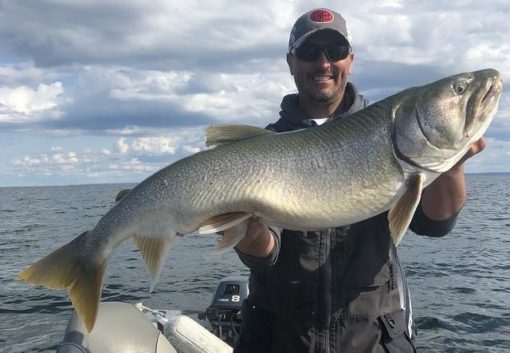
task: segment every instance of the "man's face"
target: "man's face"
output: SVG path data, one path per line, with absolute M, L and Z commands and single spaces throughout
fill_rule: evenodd
M 335 102 L 340 103 L 350 74 L 354 56 L 351 52 L 345 59 L 337 61 L 330 61 L 323 51 L 319 58 L 311 62 L 299 59 L 293 54 L 288 54 L 287 59 L 290 71 L 294 78 L 296 86 L 301 97 L 315 103 L 324 104 Z M 327 31 L 321 31 L 311 36 L 303 45 L 313 44 L 324 45 L 339 43 L 338 35 Z

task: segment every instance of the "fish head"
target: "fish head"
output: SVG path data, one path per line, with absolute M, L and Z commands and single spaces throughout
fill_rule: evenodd
M 499 72 L 493 69 L 487 69 L 474 72 L 458 74 L 423 86 L 411 88 L 396 95 L 398 101 L 394 108 L 394 129 L 393 133 L 396 153 L 397 157 L 413 165 L 435 172 L 443 172 L 448 170 L 460 160 L 472 144 L 483 136 L 496 112 L 498 104 L 502 91 L 502 82 Z

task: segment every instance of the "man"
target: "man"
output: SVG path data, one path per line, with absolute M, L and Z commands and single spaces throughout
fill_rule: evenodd
M 304 352 L 414 352 L 414 335 L 409 297 L 404 276 L 388 229 L 387 212 L 372 218 L 349 226 L 319 231 L 300 232 L 267 227 L 260 219 L 251 218 L 246 236 L 235 248 L 241 259 L 250 269 L 250 294 L 243 306 L 243 323 L 240 337 L 234 350 L 238 353 L 257 352 L 299 353 Z M 354 59 L 350 35 L 345 21 L 340 14 L 327 9 L 315 9 L 301 16 L 294 25 L 290 35 L 287 62 L 299 93 L 285 96 L 281 105 L 280 119 L 266 128 L 279 132 L 312 127 L 336 119 L 340 119 L 365 107 L 367 103 L 348 80 Z M 433 236 L 443 236 L 452 229 L 466 196 L 462 161 L 450 171 L 442 175 L 424 190 L 420 204 L 410 227 L 415 233 Z M 471 149 L 464 160 L 484 149 L 485 143 L 482 138 Z

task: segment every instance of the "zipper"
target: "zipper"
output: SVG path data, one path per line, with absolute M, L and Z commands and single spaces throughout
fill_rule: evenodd
M 320 231 L 319 252 L 319 269 L 322 266 L 319 277 L 320 284 L 318 288 L 323 293 L 318 293 L 319 304 L 318 327 L 318 338 L 316 342 L 316 352 L 330 353 L 329 332 L 332 300 L 331 285 L 331 270 L 332 262 L 330 254 L 331 240 L 331 229 L 327 229 L 326 231 Z

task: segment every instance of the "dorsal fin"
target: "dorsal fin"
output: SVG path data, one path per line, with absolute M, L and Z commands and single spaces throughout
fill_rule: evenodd
M 119 191 L 115 197 L 115 202 L 117 202 L 121 200 L 125 195 L 127 195 L 131 189 L 121 189 L 123 190 Z
M 234 142 L 258 136 L 272 134 L 273 132 L 265 129 L 253 126 L 248 125 L 234 124 L 226 124 L 224 125 L 212 125 L 206 128 L 206 143 L 205 141 L 206 147 L 217 146 Z

